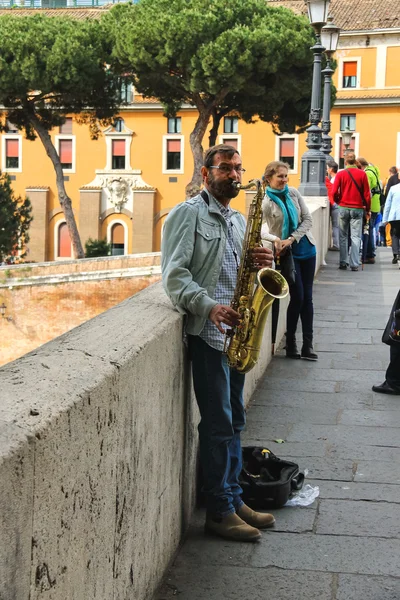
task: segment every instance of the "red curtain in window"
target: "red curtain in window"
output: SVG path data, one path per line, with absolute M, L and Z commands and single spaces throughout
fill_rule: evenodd
M 72 164 L 72 140 L 59 140 L 59 146 L 60 160 L 62 164 Z
M 18 157 L 19 155 L 19 140 L 11 140 L 7 139 L 6 142 L 6 157 L 13 158 Z
M 170 152 L 180 152 L 181 150 L 181 141 L 179 140 L 168 140 L 167 143 L 167 151 Z
M 71 242 L 66 222 L 60 225 L 58 232 L 58 257 L 62 258 L 67 257 L 71 257 Z
M 340 157 L 343 158 L 344 158 L 344 150 L 345 150 L 342 138 L 340 138 Z M 355 149 L 355 138 L 353 137 L 352 136 L 349 148 L 349 150 L 354 151 Z
M 288 157 L 294 157 L 294 150 L 295 146 L 294 139 L 281 139 L 280 142 L 280 156 L 281 158 Z
M 115 224 L 112 228 L 111 239 L 112 237 L 112 243 L 115 244 L 124 244 L 124 229 L 122 225 L 120 224 Z
M 356 76 L 357 74 L 357 62 L 344 62 L 343 65 L 343 76 L 348 77 Z
M 125 157 L 125 140 L 112 140 L 112 155 L 115 156 L 121 156 Z
M 223 143 L 231 146 L 235 148 L 236 149 L 238 149 L 238 140 L 236 139 L 229 138 L 227 139 L 223 139 Z

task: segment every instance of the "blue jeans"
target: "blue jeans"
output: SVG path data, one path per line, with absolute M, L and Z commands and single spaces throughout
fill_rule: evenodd
M 294 285 L 290 285 L 290 301 L 287 312 L 287 339 L 290 340 L 294 338 L 296 331 L 299 318 L 301 318 L 303 336 L 303 340 L 312 344 L 313 332 L 313 301 L 312 297 L 313 285 L 316 263 L 316 256 L 303 260 L 298 260 L 294 258 L 296 273 Z
M 192 364 L 193 381 L 196 398 L 199 407 L 201 418 L 198 428 L 200 445 L 200 459 L 202 468 L 208 513 L 215 517 L 225 517 L 241 507 L 243 503 L 241 497 L 242 491 L 238 480 L 242 467 L 242 453 L 240 436 L 245 424 L 245 413 L 243 397 L 244 375 L 228 367 L 226 355 L 210 346 L 200 337 L 189 335 L 189 347 Z
M 350 267 L 358 267 L 360 263 L 360 251 L 362 231 L 363 215 L 363 209 L 352 209 L 341 207 L 339 207 L 340 248 L 340 265 L 346 265 L 349 259 Z M 350 256 L 348 249 L 348 238 L 349 228 L 351 241 Z
M 332 246 L 338 248 L 339 248 L 339 208 L 337 204 L 335 204 L 330 206 L 330 213 L 332 225 Z
M 371 212 L 371 215 L 369 223 L 369 232 L 368 241 L 367 245 L 366 258 L 374 258 L 375 256 L 376 243 L 375 242 L 375 224 L 378 213 L 374 212 Z

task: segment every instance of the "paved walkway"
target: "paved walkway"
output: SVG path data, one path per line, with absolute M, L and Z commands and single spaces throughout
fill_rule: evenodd
M 363 273 L 337 270 L 338 254 L 330 253 L 327 266 L 320 271 L 315 284 L 315 346 L 320 357 L 319 362 L 289 361 L 280 354 L 274 358 L 252 399 L 244 442 L 269 446 L 278 456 L 291 458 L 309 471 L 308 482 L 320 487 L 320 497 L 308 508 L 285 508 L 275 511 L 277 523 L 273 531 L 264 532 L 260 544 L 246 544 L 205 537 L 202 528 L 205 513 L 199 511 L 194 517 L 192 527 L 157 599 L 205 600 L 400 600 L 400 398 L 373 394 L 371 384 L 383 382 L 390 351 L 381 342 L 381 335 L 391 306 L 400 285 L 400 270 L 392 265 L 390 249 L 381 248 L 375 265 L 366 265 Z M 273 443 L 276 438 L 283 438 L 286 444 Z

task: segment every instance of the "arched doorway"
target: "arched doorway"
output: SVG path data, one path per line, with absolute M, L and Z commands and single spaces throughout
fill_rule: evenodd
M 71 241 L 67 225 L 64 221 L 60 225 L 58 229 L 58 237 L 57 258 L 71 258 Z
M 111 253 L 113 256 L 120 255 L 125 255 L 124 231 L 124 227 L 121 223 L 117 223 L 112 226 L 111 231 Z

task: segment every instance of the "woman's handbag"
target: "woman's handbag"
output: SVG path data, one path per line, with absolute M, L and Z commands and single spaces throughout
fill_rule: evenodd
M 382 342 L 389 345 L 400 344 L 400 290 L 396 298 L 389 316 L 389 320 L 388 321 L 382 337 Z
M 272 507 L 278 508 L 283 506 L 287 501 L 293 492 L 301 489 L 304 482 L 304 474 L 299 472 L 299 466 L 292 462 L 280 459 L 266 448 L 259 448 L 252 446 L 242 448 L 243 467 L 239 477 L 239 483 L 243 491 L 242 498 L 244 502 L 253 508 L 265 509 Z
M 276 264 L 276 268 L 286 280 L 289 286 L 295 283 L 296 270 L 291 248 L 287 248 L 285 252 L 279 255 L 279 259 Z

